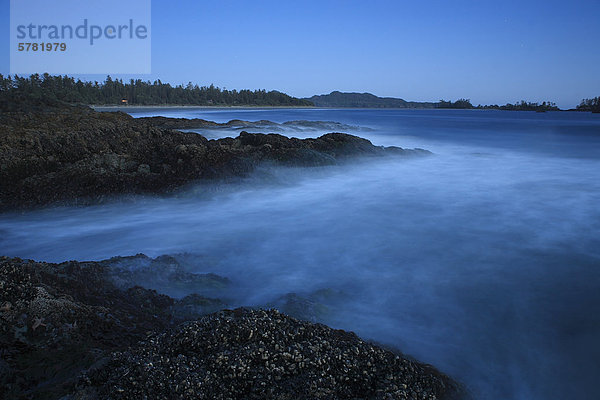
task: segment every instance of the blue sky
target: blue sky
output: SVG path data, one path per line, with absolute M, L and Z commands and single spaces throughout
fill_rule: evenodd
M 298 97 L 327 93 L 333 90 L 366 92 L 418 101 L 470 98 L 474 104 L 506 103 L 524 99 L 532 101 L 552 100 L 562 107 L 573 107 L 583 98 L 600 96 L 600 47 L 597 43 L 600 24 L 600 1 L 429 1 L 425 2 L 409 1 L 244 1 L 152 0 L 152 75 L 118 75 L 122 78 L 160 79 L 174 84 L 191 82 L 206 85 L 211 83 L 230 89 L 277 89 Z M 0 74 L 9 74 L 9 0 L 0 0 Z M 84 75 L 84 79 L 103 80 L 105 75 Z

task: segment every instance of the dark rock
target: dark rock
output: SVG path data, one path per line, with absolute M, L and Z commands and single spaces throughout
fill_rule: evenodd
M 197 125 L 200 121 L 159 117 L 135 119 L 122 112 L 102 113 L 83 107 L 65 107 L 59 108 L 48 108 L 42 113 L 35 106 L 32 110 L 7 112 L 0 114 L 0 210 L 28 207 L 59 202 L 94 202 L 112 195 L 140 193 L 165 193 L 192 181 L 247 175 L 264 162 L 295 166 L 317 166 L 337 164 L 352 157 L 425 154 L 425 152 L 373 146 L 368 140 L 341 133 L 330 133 L 315 139 L 297 139 L 275 134 L 254 134 L 243 132 L 236 138 L 209 140 L 196 133 L 175 131 L 167 128 Z M 201 125 L 211 127 L 219 125 L 202 119 Z
M 100 262 L 100 264 L 107 267 L 107 274 L 110 279 L 118 288 L 125 289 L 138 285 L 148 288 L 157 290 L 162 293 L 175 297 L 182 297 L 191 293 L 201 294 L 207 296 L 218 296 L 222 290 L 230 285 L 229 279 L 210 273 L 196 273 L 191 271 L 207 268 L 202 257 L 197 256 L 193 258 L 189 255 L 182 256 L 178 255 L 164 255 L 153 259 L 143 254 L 139 254 L 135 256 L 116 257 Z M 178 261 L 181 256 L 182 262 Z M 190 265 L 192 259 L 195 261 Z
M 223 123 L 218 123 L 201 119 L 170 118 L 166 117 L 157 116 L 153 117 L 143 117 L 138 119 L 149 123 L 153 126 L 169 129 L 266 129 L 270 131 L 278 131 L 291 130 L 299 132 L 310 130 L 326 130 L 337 131 L 341 130 L 348 131 L 369 131 L 369 128 L 354 126 L 331 121 L 319 121 L 297 120 L 280 123 L 266 120 L 252 121 L 248 121 L 236 119 Z
M 222 398 L 243 399 L 404 399 L 411 398 L 440 399 L 456 390 L 451 380 L 428 365 L 424 365 L 360 340 L 355 334 L 297 320 L 275 311 L 237 309 L 218 312 L 150 338 L 133 349 L 115 354 L 105 367 L 87 374 L 80 384 L 78 398 L 108 397 L 116 399 L 142 398 L 153 399 Z
M 430 366 L 421 364 L 399 353 L 362 341 L 352 333 L 297 320 L 275 311 L 238 309 L 221 311 L 192 322 L 183 322 L 227 306 L 221 301 L 194 294 L 178 300 L 138 286 L 122 290 L 116 287 L 109 278 L 109 265 L 93 262 L 70 262 L 52 264 L 2 257 L 0 263 L 0 378 L 3 398 L 69 398 L 73 399 L 136 398 L 160 399 L 165 398 L 292 398 L 297 399 L 329 398 L 344 399 L 367 398 L 377 399 L 438 398 L 457 393 L 456 384 Z M 171 255 L 154 259 L 139 255 L 130 259 L 142 263 L 159 259 L 163 264 L 172 261 Z M 305 304 L 306 300 L 292 294 L 285 299 L 292 305 Z M 311 295 L 316 299 L 325 299 L 338 294 L 325 290 Z
M 225 305 L 221 301 L 192 296 L 179 301 L 155 291 L 136 286 L 121 290 L 112 283 L 108 266 L 93 262 L 67 262 L 60 264 L 53 264 L 1 257 L 0 262 L 0 381 L 2 388 L 0 398 L 57 398 L 68 392 L 80 373 L 107 356 L 113 351 L 126 349 L 143 339 L 151 332 L 161 331 L 174 324 L 203 315 Z
M 227 308 L 228 304 L 219 299 L 205 297 L 198 294 L 191 294 L 177 301 L 171 308 L 171 313 L 176 317 L 183 320 L 194 319 L 201 315 L 205 315 L 211 313 Z

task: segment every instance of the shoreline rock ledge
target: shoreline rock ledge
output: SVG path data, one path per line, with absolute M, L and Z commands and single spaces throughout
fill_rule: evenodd
M 241 132 L 238 137 L 209 140 L 199 134 L 174 130 L 172 126 L 186 126 L 197 120 L 162 118 L 158 119 L 146 118 L 136 119 L 122 112 L 97 112 L 88 107 L 67 105 L 32 110 L 23 104 L 20 111 L 0 112 L 0 211 L 58 203 L 86 203 L 95 202 L 105 197 L 124 194 L 165 193 L 189 183 L 202 180 L 246 176 L 262 163 L 286 166 L 324 166 L 346 162 L 349 158 L 391 155 L 407 156 L 431 154 L 425 150 L 374 146 L 369 140 L 343 133 L 329 133 L 315 139 L 290 138 L 277 134 L 265 134 Z
M 450 381 L 431 367 L 417 363 L 365 342 L 352 333 L 298 320 L 274 310 L 235 309 L 220 311 L 151 338 L 131 350 L 115 354 L 102 368 L 87 374 L 74 399 L 112 398 L 119 399 L 145 398 L 152 399 L 176 398 L 181 399 L 378 399 L 439 399 L 452 387 Z
M 434 368 L 364 341 L 352 333 L 292 318 L 275 310 L 237 308 L 204 315 L 180 311 L 192 302 L 202 305 L 207 301 L 196 294 L 179 300 L 136 286 L 125 289 L 112 283 L 109 267 L 101 262 L 67 262 L 55 264 L 4 257 L 0 258 L 0 398 L 20 398 L 76 400 L 111 399 L 459 399 L 459 386 Z

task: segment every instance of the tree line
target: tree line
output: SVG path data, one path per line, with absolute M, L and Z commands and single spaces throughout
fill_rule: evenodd
M 440 100 L 436 103 L 427 103 L 407 102 L 401 99 L 391 98 L 382 98 L 366 93 L 349 93 L 333 92 L 329 95 L 315 96 L 309 99 L 298 99 L 278 91 L 254 90 L 228 90 L 213 86 L 199 86 L 191 83 L 173 86 L 160 80 L 152 82 L 132 79 L 128 82 L 108 76 L 104 82 L 76 80 L 72 77 L 34 74 L 28 77 L 14 76 L 4 76 L 0 73 L 0 103 L 5 105 L 25 99 L 103 105 L 167 105 L 230 106 L 302 106 L 373 107 L 422 108 L 462 109 L 492 109 L 518 111 L 558 111 L 559 109 L 554 102 L 546 101 L 540 103 L 528 102 L 523 100 L 514 104 L 508 103 L 504 105 L 482 105 L 474 106 L 469 99 L 462 98 L 455 101 Z M 590 99 L 584 99 L 574 110 L 600 112 L 600 96 Z
M 480 105 L 475 108 L 482 109 L 493 109 L 515 111 L 535 111 L 539 112 L 550 111 L 557 111 L 561 110 L 556 106 L 556 103 L 548 101 L 545 101 L 541 103 L 533 102 L 528 102 L 524 100 L 519 101 L 514 104 L 510 103 L 501 106 L 497 105 L 486 105 L 484 106 Z
M 539 112 L 550 111 L 560 111 L 559 107 L 557 107 L 556 103 L 549 101 L 545 101 L 541 103 L 533 102 L 522 100 L 513 104 L 511 102 L 504 105 L 483 105 L 473 106 L 469 99 L 460 99 L 454 102 L 442 100 L 434 104 L 434 108 L 478 109 L 492 109 L 514 111 L 535 111 Z M 588 111 L 599 113 L 600 111 L 600 97 L 596 97 L 591 99 L 583 99 L 579 105 L 573 110 L 578 111 Z
M 576 109 L 580 111 L 592 111 L 590 112 L 600 113 L 600 96 L 590 99 L 583 99 Z
M 113 79 L 109 75 L 103 83 L 76 80 L 72 77 L 34 74 L 28 77 L 12 76 L 4 76 L 0 74 L 0 95 L 5 102 L 22 98 L 56 100 L 71 103 L 78 103 L 102 105 L 124 104 L 135 105 L 191 105 L 208 106 L 212 105 L 235 106 L 313 106 L 312 102 L 292 97 L 278 91 L 254 90 L 227 90 L 213 86 L 198 86 L 191 83 L 176 86 L 156 80 L 152 82 L 139 79 L 125 82 L 121 79 Z
M 459 99 L 454 102 L 450 101 L 441 100 L 437 103 L 434 104 L 434 108 L 453 109 L 471 109 L 475 107 L 471 104 L 470 99 Z

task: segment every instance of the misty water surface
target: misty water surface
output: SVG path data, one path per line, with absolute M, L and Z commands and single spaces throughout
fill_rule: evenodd
M 92 260 L 142 253 L 152 256 L 185 252 L 199 255 L 198 272 L 214 272 L 234 281 L 228 297 L 235 305 L 262 305 L 291 292 L 308 297 L 319 289 L 332 289 L 339 297 L 324 322 L 399 349 L 438 368 L 464 383 L 475 398 L 490 399 L 600 399 L 597 381 L 600 372 L 600 116 L 592 114 L 418 110 L 232 110 L 172 109 L 134 111 L 135 116 L 150 115 L 197 117 L 221 122 L 236 118 L 250 120 L 327 120 L 373 128 L 359 134 L 380 145 L 427 148 L 436 155 L 417 159 L 396 158 L 362 161 L 346 166 L 306 169 L 266 168 L 237 183 L 198 185 L 170 197 L 139 197 L 91 207 L 63 207 L 0 215 L 0 254 L 57 262 L 71 259 Z M 210 131 L 208 137 L 235 135 L 232 131 Z M 313 136 L 325 133 L 312 130 L 301 135 Z

